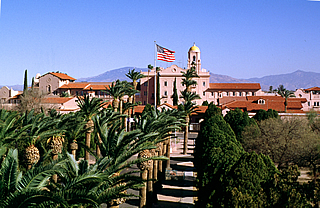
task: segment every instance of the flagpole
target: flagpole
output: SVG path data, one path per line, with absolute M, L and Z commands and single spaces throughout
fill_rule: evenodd
M 157 91 L 156 93 L 157 89 L 157 72 L 156 68 L 157 52 L 156 41 L 154 41 L 155 52 L 154 55 L 154 67 L 155 71 L 154 84 L 154 98 L 155 104 L 154 102 L 155 108 L 156 111 L 157 107 Z

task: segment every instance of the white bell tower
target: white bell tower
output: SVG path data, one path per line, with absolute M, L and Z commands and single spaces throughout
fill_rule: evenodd
M 199 72 L 201 72 L 201 63 L 200 54 L 200 50 L 195 44 L 194 42 L 194 45 L 189 49 L 188 54 L 188 69 L 190 69 L 192 67 L 192 63 L 195 63 L 196 65 L 196 71 L 199 75 Z

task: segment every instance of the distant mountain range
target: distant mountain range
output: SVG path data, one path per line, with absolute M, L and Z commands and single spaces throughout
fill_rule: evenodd
M 311 87 L 320 86 L 320 73 L 311 72 L 307 72 L 299 70 L 292 73 L 285 74 L 273 75 L 265 76 L 261 78 L 239 79 L 224 75 L 215 74 L 210 72 L 210 83 L 240 83 L 251 82 L 260 83 L 263 90 L 268 90 L 269 86 L 273 86 L 274 90 L 277 87 L 282 84 L 287 89 L 291 90 L 295 90 L 299 88 L 303 88 L 306 89 Z M 110 82 L 117 79 L 130 81 L 125 75 L 129 70 L 135 67 L 125 67 L 117 69 L 111 70 L 99 75 L 93 77 L 83 78 L 78 79 L 77 81 L 98 82 Z M 134 68 L 138 71 L 147 71 L 147 68 Z
M 263 90 L 268 90 L 269 86 L 273 86 L 274 90 L 277 87 L 282 84 L 287 89 L 291 90 L 295 90 L 299 88 L 303 88 L 306 89 L 311 87 L 320 86 L 320 73 L 312 72 L 307 72 L 299 70 L 294 72 L 286 74 L 273 75 L 265 76 L 260 78 L 240 79 L 235 78 L 225 75 L 214 74 L 210 72 L 210 83 L 240 83 L 251 82 L 260 83 Z M 84 78 L 80 78 L 75 81 L 78 82 L 111 82 L 118 79 L 121 80 L 125 80 L 130 81 L 128 77 L 125 75 L 129 70 L 134 68 L 138 71 L 147 71 L 147 68 L 124 67 L 122 68 L 106 71 L 106 72 L 96 76 Z M 11 87 L 15 90 L 22 90 L 24 85 L 15 85 L 13 86 L 8 86 L 9 88 Z
M 312 72 L 307 72 L 299 70 L 296 71 L 291 73 L 285 74 L 273 75 L 265 76 L 261 78 L 253 78 L 247 79 L 248 81 L 260 83 L 262 88 L 265 89 L 269 89 L 269 86 L 274 86 L 272 87 L 277 88 L 280 84 L 284 85 L 285 88 L 291 90 L 295 90 L 301 88 L 308 89 L 306 88 L 315 87 L 319 87 L 320 85 L 320 73 Z

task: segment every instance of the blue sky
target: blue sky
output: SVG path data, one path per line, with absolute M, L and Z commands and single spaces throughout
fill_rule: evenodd
M 176 64 L 182 67 L 186 67 L 188 49 L 195 43 L 201 50 L 202 67 L 213 73 L 227 75 L 237 78 L 245 78 L 260 77 L 273 74 L 289 73 L 298 70 L 320 72 L 320 2 L 316 1 L 296 0 L 233 0 L 209 0 L 205 1 L 179 0 L 144 1 L 140 0 L 123 0 L 111 1 L 103 0 L 1 0 L 0 31 L 0 85 L 23 84 L 24 69 L 28 69 L 30 79 L 38 73 L 42 74 L 52 71 L 60 71 L 76 78 L 94 76 L 110 70 L 128 66 L 143 68 L 150 64 L 154 65 L 154 40 L 160 45 L 176 51 Z M 157 61 L 157 66 L 168 67 L 170 63 Z

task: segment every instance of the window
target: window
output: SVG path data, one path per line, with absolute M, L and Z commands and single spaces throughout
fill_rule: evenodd
M 164 86 L 167 86 L 167 81 L 164 81 Z
M 164 96 L 167 96 L 167 91 L 164 91 Z
M 148 82 L 144 82 L 144 86 L 148 86 Z
M 76 95 L 78 96 L 78 91 L 76 91 Z
M 211 92 L 211 96 L 214 96 L 214 92 Z
M 308 102 L 308 106 L 310 106 L 310 102 Z
M 258 102 L 258 104 L 265 104 L 265 100 L 261 99 L 259 99 Z
M 203 96 L 205 96 L 205 92 L 203 92 Z
M 226 96 L 229 96 L 229 92 L 226 92 Z
M 144 105 L 146 105 L 146 101 L 144 101 Z
M 256 93 L 252 92 L 252 96 L 256 95 L 254 94 Z
M 164 101 L 164 103 L 167 103 L 167 101 Z
M 48 85 L 47 88 L 47 92 L 50 93 L 51 93 L 51 85 Z
M 239 92 L 239 96 L 242 96 L 242 92 Z
M 196 60 L 196 56 L 193 56 L 193 62 L 197 61 Z
M 152 93 L 151 97 L 154 98 L 154 93 Z
M 246 96 L 248 96 L 248 92 L 246 92 Z
M 236 96 L 236 92 L 233 92 L 233 96 Z
M 144 96 L 147 96 L 147 92 L 145 90 L 144 92 Z
M 206 83 L 204 81 L 203 84 L 204 88 L 206 85 Z

